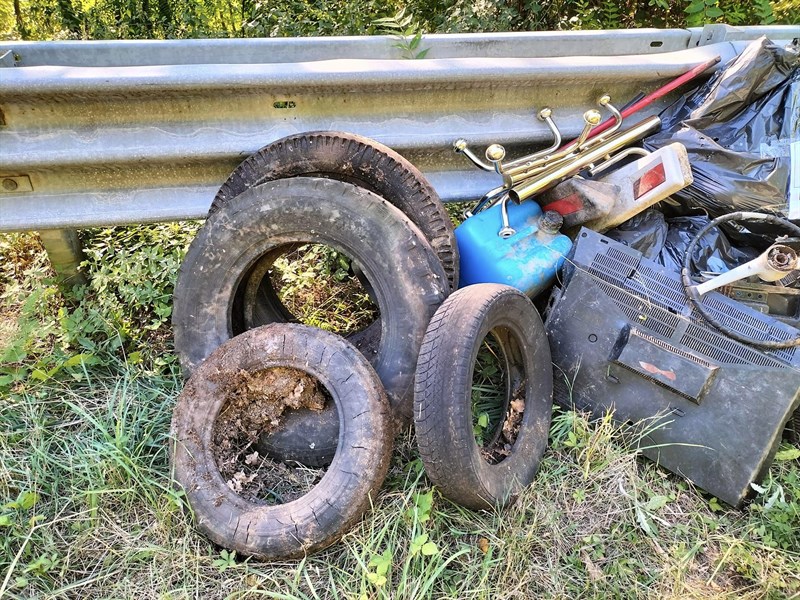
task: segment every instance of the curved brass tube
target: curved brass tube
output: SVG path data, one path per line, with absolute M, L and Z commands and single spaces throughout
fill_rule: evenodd
M 559 162 L 547 168 L 537 175 L 511 176 L 513 186 L 509 191 L 509 196 L 516 202 L 520 202 L 557 184 L 616 151 L 646 136 L 660 128 L 661 122 L 660 118 L 655 115 L 637 124 L 628 130 L 614 135 L 580 153 L 576 153 L 572 160 Z

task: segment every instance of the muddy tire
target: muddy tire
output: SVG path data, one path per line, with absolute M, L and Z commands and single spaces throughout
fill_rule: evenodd
M 495 284 L 478 284 L 461 289 L 449 297 L 433 317 L 424 339 L 418 362 L 415 387 L 415 428 L 420 453 L 427 475 L 446 497 L 463 506 L 473 509 L 495 508 L 509 503 L 532 482 L 547 444 L 551 417 L 553 381 L 549 345 L 540 317 L 530 300 L 514 288 Z M 484 457 L 473 432 L 472 387 L 475 362 L 484 339 L 491 334 L 501 350 L 500 368 L 506 373 L 506 395 L 502 414 L 506 416 L 512 393 L 517 397 L 524 390 L 524 408 L 516 437 L 508 455 L 494 465 Z
M 365 358 L 349 343 L 334 334 L 298 324 L 274 324 L 251 330 L 225 343 L 197 368 L 180 395 L 173 415 L 171 454 L 174 478 L 184 489 L 195 516 L 198 529 L 216 543 L 239 553 L 269 560 L 298 557 L 326 547 L 336 541 L 361 518 L 372 502 L 387 473 L 392 447 L 391 413 L 379 379 Z M 317 379 L 327 390 L 334 402 L 342 431 L 333 461 L 321 480 L 307 494 L 287 504 L 267 505 L 247 501 L 228 487 L 217 466 L 212 445 L 213 425 L 226 401 L 224 392 L 220 390 L 220 373 L 234 374 L 242 370 L 253 372 L 274 367 L 287 367 L 304 371 Z
M 352 183 L 364 187 L 387 200 L 404 212 L 423 233 L 441 260 L 452 290 L 457 289 L 459 269 L 457 247 L 452 223 L 437 193 L 421 172 L 407 160 L 387 146 L 365 137 L 349 133 L 333 131 L 318 131 L 292 135 L 278 140 L 256 152 L 240 164 L 223 184 L 212 203 L 209 214 L 213 214 L 233 198 L 250 188 L 268 181 L 299 176 L 323 177 Z
M 180 269 L 174 295 L 173 325 L 176 350 L 185 374 L 189 374 L 222 343 L 249 328 L 239 320 L 242 293 L 251 279 L 251 271 L 263 263 L 264 257 L 303 243 L 317 243 L 333 247 L 350 257 L 370 283 L 380 312 L 380 341 L 372 363 L 385 388 L 399 423 L 410 422 L 413 406 L 413 380 L 418 352 L 428 321 L 448 293 L 448 284 L 441 263 L 421 232 L 399 209 L 371 192 L 352 184 L 327 179 L 298 177 L 269 182 L 249 189 L 227 202 L 224 209 L 210 216 L 192 243 Z M 259 303 L 261 324 L 290 320 L 279 304 Z

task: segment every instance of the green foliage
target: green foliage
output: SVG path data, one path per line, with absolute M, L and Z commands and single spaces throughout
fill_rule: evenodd
M 236 552 L 223 549 L 220 552 L 220 558 L 214 559 L 212 565 L 217 568 L 220 573 L 222 573 L 228 569 L 236 565 Z
M 171 312 L 174 281 L 182 257 L 197 228 L 195 224 L 174 223 L 144 227 L 116 228 L 86 231 L 84 241 L 86 260 L 82 265 L 90 278 L 90 285 L 74 289 L 73 295 L 63 296 L 44 260 L 31 261 L 26 268 L 12 273 L 9 266 L 18 255 L 17 246 L 29 238 L 8 236 L 0 243 L 0 257 L 4 256 L 6 268 L 0 279 L 3 284 L 0 299 L 9 304 L 17 302 L 20 306 L 14 329 L 0 347 L 0 391 L 31 385 L 53 378 L 85 379 L 90 368 L 100 370 L 121 360 L 138 365 L 142 370 L 168 371 L 176 362 L 168 350 L 171 345 L 171 334 L 168 329 Z
M 419 32 L 475 32 L 699 26 L 708 23 L 723 22 L 735 25 L 798 23 L 800 11 L 797 0 L 556 0 L 550 2 L 539 0 L 445 0 L 438 2 L 419 0 L 381 2 L 377 0 L 293 0 L 289 3 L 272 0 L 18 0 L 19 12 L 15 11 L 15 0 L 0 0 L 0 37 L 31 39 L 110 39 L 301 36 L 322 35 L 372 35 L 397 25 L 390 33 L 401 35 L 404 54 L 421 59 Z M 410 15 L 414 15 L 412 33 L 407 32 Z
M 168 451 L 171 410 L 182 383 L 177 376 L 144 368 L 155 352 L 171 364 L 170 346 L 161 344 L 170 326 L 155 310 L 174 278 L 177 259 L 192 233 L 186 227 L 149 226 L 88 232 L 87 270 L 109 277 L 104 287 L 88 288 L 79 306 L 60 295 L 34 235 L 0 237 L 0 346 L 22 335 L 27 356 L 17 356 L 17 365 L 30 371 L 49 352 L 62 352 L 57 343 L 63 333 L 58 309 L 81 330 L 89 312 L 98 312 L 98 323 L 161 323 L 113 349 L 104 347 L 104 337 L 122 326 L 85 336 L 98 347 L 99 364 L 75 364 L 43 381 L 27 378 L 0 393 L 0 597 L 17 598 L 340 598 L 398 600 L 417 598 L 480 598 L 791 597 L 800 591 L 799 465 L 796 447 L 782 446 L 766 479 L 758 484 L 754 501 L 742 512 L 710 501 L 683 480 L 638 457 L 607 418 L 594 420 L 578 412 L 555 410 L 548 450 L 535 482 L 505 511 L 467 511 L 441 498 L 426 478 L 410 434 L 400 434 L 388 479 L 373 500 L 373 510 L 332 548 L 299 561 L 259 563 L 218 548 L 197 532 L 184 497 L 171 483 Z M 54 323 L 39 341 L 18 324 L 32 293 L 38 290 L 25 319 L 37 324 Z M 341 267 L 331 251 L 326 269 L 333 274 Z M 66 356 L 89 354 L 78 344 Z M 156 291 L 135 280 L 153 279 Z M 170 273 L 151 273 L 153 263 Z M 109 273 L 120 271 L 116 284 Z
M 288 251 L 276 259 L 270 274 L 272 284 L 280 300 L 290 313 L 296 316 L 300 322 L 343 334 L 349 334 L 365 328 L 378 317 L 379 311 L 364 288 L 347 255 L 329 246 L 318 244 L 306 244 Z
M 409 59 L 423 59 L 427 54 L 430 48 L 420 49 L 420 45 L 422 40 L 422 33 L 419 29 L 419 24 L 415 22 L 411 14 L 405 15 L 405 7 L 392 17 L 388 17 L 374 20 L 374 24 L 379 27 L 381 33 L 392 35 L 396 40 L 394 47 L 400 50 L 402 58 Z
M 768 546 L 790 550 L 800 548 L 800 473 L 792 465 L 796 466 L 800 453 L 800 449 L 793 447 L 788 447 L 776 454 L 776 467 L 761 485 L 750 484 L 758 494 L 756 500 L 748 507 L 753 516 L 754 527 L 751 532 L 752 537 Z
M 506 393 L 506 386 L 504 373 L 501 367 L 504 358 L 502 349 L 494 337 L 490 335 L 483 340 L 475 361 L 471 391 L 471 408 L 473 419 L 473 432 L 478 445 L 482 446 L 489 441 L 504 417 L 503 411 L 505 407 Z

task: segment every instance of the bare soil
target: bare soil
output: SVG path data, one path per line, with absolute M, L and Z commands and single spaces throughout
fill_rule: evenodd
M 326 391 L 314 377 L 298 369 L 278 367 L 252 372 L 241 370 L 235 373 L 220 373 L 215 380 L 227 400 L 214 424 L 212 435 L 213 451 L 218 468 L 230 489 L 247 500 L 255 503 L 280 504 L 292 501 L 306 494 L 324 475 L 325 469 L 315 469 L 302 466 L 290 466 L 259 455 L 254 445 L 262 434 L 273 432 L 280 427 L 281 418 L 286 410 L 306 408 L 320 412 L 330 399 Z

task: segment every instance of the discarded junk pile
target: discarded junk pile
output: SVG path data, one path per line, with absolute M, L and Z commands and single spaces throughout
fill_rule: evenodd
M 395 431 L 413 420 L 419 451 L 428 476 L 446 497 L 470 509 L 503 506 L 532 481 L 546 447 L 553 401 L 600 415 L 612 410 L 616 420 L 638 427 L 638 445 L 645 455 L 731 505 L 740 505 L 768 467 L 782 436 L 800 434 L 800 227 L 787 218 L 800 218 L 798 129 L 800 81 L 796 48 L 779 48 L 762 39 L 664 112 L 629 126 L 623 118 L 710 67 L 702 64 L 663 89 L 619 111 L 605 95 L 597 104 L 612 117 L 603 124 L 599 110 L 587 111 L 579 138 L 564 145 L 549 108 L 537 115 L 554 133 L 551 147 L 509 162 L 501 145 L 491 145 L 482 160 L 460 139 L 453 146 L 480 168 L 496 172 L 503 182 L 484 196 L 455 230 L 434 189 L 410 162 L 379 143 L 349 133 L 316 131 L 275 141 L 243 162 L 222 186 L 179 274 L 174 303 L 175 342 L 189 379 L 173 416 L 175 478 L 185 489 L 201 530 L 218 544 L 265 559 L 298 556 L 329 546 L 363 516 L 387 473 Z M 307 244 L 329 245 L 352 259 L 348 272 L 362 283 L 381 313 L 369 326 L 346 338 L 300 324 L 281 298 L 276 261 Z M 476 437 L 473 376 L 480 347 L 489 342 L 505 378 L 496 418 Z M 280 490 L 300 473 L 311 473 L 310 490 L 294 496 Z M 283 468 L 275 481 L 259 480 L 266 461 Z

